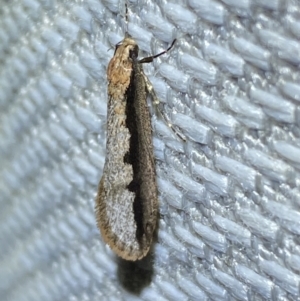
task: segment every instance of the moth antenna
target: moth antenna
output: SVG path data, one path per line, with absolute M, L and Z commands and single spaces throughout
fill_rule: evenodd
M 176 41 L 176 39 L 174 39 L 171 45 L 165 50 L 160 53 L 157 54 L 149 57 L 144 58 L 138 61 L 138 63 L 142 64 L 143 63 L 149 63 L 151 62 L 156 58 L 166 53 L 172 49 Z
M 128 9 L 128 5 L 126 0 L 125 3 L 125 28 L 126 26 L 125 33 L 125 37 L 129 37 L 128 28 L 129 18 Z

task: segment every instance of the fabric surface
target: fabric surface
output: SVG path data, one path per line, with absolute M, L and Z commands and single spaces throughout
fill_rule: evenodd
M 178 39 L 171 52 L 143 66 L 174 125 L 187 137 L 187 143 L 179 140 L 163 121 L 153 115 L 153 132 L 160 206 L 159 228 L 152 255 L 137 263 L 121 261 L 103 242 L 96 225 L 94 213 L 94 201 L 105 158 L 105 139 L 107 93 L 106 67 L 114 52 L 114 45 L 122 40 L 126 26 L 124 22 L 124 2 L 116 0 L 57 1 L 49 0 L 1 1 L 0 16 L 0 301 L 101 300 L 299 300 L 300 266 L 300 176 L 300 112 L 299 108 L 300 94 L 300 2 L 296 0 L 163 0 L 159 1 L 143 0 L 129 2 L 129 33 L 139 42 L 141 57 L 161 52 L 168 47 L 174 38 Z

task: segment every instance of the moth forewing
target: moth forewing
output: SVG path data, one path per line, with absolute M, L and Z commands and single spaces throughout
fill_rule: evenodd
M 147 103 L 147 97 L 148 91 L 141 63 L 137 60 L 138 52 L 138 47 L 135 41 L 130 37 L 126 37 L 116 48 L 114 56 L 111 60 L 107 69 L 108 87 L 108 105 L 107 128 L 106 158 L 103 171 L 103 175 L 99 185 L 96 203 L 96 214 L 98 226 L 106 243 L 121 257 L 127 260 L 137 260 L 143 258 L 149 251 L 157 221 L 157 214 L 158 206 L 155 167 L 153 153 L 151 120 Z

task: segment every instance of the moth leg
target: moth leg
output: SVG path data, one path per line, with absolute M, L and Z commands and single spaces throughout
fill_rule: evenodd
M 180 138 L 181 140 L 186 141 L 186 137 L 172 122 L 170 118 L 166 113 L 164 108 L 164 104 L 159 100 L 155 92 L 151 83 L 145 74 L 142 72 L 145 81 L 146 87 L 146 89 L 152 99 L 152 101 L 154 105 L 156 115 L 157 115 L 163 118 L 168 127 L 172 129 L 176 136 Z

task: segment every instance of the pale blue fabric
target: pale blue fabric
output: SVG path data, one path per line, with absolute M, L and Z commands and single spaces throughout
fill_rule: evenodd
M 172 121 L 187 138 L 187 142 L 180 141 L 163 121 L 153 115 L 153 129 L 160 207 L 160 223 L 153 256 L 136 264 L 119 261 L 114 254 L 102 241 L 94 218 L 94 201 L 105 158 L 106 94 L 106 67 L 114 51 L 114 45 L 122 40 L 126 26 L 124 19 L 124 3 L 113 0 L 60 1 L 15 0 L 1 2 L 0 17 L 0 301 L 104 300 L 299 300 L 300 266 L 300 175 L 300 112 L 299 108 L 300 94 L 300 5 L 299 1 L 235 0 L 133 1 L 129 3 L 129 32 L 139 43 L 142 56 L 158 53 L 166 48 L 174 38 L 178 39 L 171 52 L 143 67 Z

